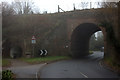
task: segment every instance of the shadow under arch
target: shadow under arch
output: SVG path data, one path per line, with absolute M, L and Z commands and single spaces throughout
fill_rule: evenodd
M 83 23 L 81 24 L 75 28 L 71 36 L 71 47 L 72 57 L 77 58 L 83 57 L 89 54 L 89 42 L 91 35 L 98 31 L 102 31 L 101 30 L 96 24 L 92 23 Z

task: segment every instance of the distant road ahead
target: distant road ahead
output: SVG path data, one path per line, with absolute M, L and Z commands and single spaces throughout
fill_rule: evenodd
M 107 69 L 106 69 L 102 66 L 100 61 L 103 57 L 104 53 L 102 52 L 94 52 L 94 54 L 88 56 L 82 59 L 76 60 L 68 60 L 60 61 L 46 65 L 45 67 L 41 69 L 39 73 L 40 73 L 40 78 L 118 78 L 119 76 L 115 73 Z

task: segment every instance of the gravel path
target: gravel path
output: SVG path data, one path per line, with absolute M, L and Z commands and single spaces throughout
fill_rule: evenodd
M 37 64 L 33 65 L 27 63 L 16 59 L 12 59 L 11 62 L 12 63 L 11 67 L 10 67 L 6 69 L 12 70 L 13 73 L 16 74 L 16 78 L 37 78 L 37 74 L 39 73 L 37 73 L 41 67 L 45 65 L 45 63 L 41 64 Z

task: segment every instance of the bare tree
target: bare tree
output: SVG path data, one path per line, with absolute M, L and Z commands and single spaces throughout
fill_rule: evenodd
M 12 5 L 11 5 L 6 2 L 2 2 L 2 15 L 5 16 L 9 16 L 15 14 L 15 12 Z
M 87 7 L 89 3 L 87 2 L 81 2 L 81 5 L 82 9 L 88 8 Z
M 113 8 L 117 7 L 117 2 L 102 2 L 101 5 L 101 7 L 106 8 Z
M 14 10 L 15 10 L 17 14 L 22 14 L 22 6 L 20 2 L 16 2 L 11 4 L 14 5 Z
M 14 10 L 15 10 L 17 14 L 32 14 L 33 12 L 32 7 L 33 9 L 33 4 L 35 3 L 28 1 L 24 1 L 26 2 L 15 2 L 11 3 L 14 5 Z

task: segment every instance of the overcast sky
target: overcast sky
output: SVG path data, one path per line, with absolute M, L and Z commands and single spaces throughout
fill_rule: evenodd
M 104 1 L 102 0 L 28 0 L 26 1 L 31 1 L 34 2 L 34 10 L 36 10 L 37 12 L 38 8 L 41 13 L 45 11 L 47 11 L 49 13 L 57 12 L 58 10 L 58 4 L 64 11 L 68 11 L 73 10 L 73 4 L 75 4 L 75 6 L 77 9 L 81 9 L 82 8 L 80 4 L 82 2 L 92 2 L 92 7 L 96 8 L 97 7 L 98 7 L 95 2 L 99 2 Z M 16 2 L 20 1 L 24 1 L 26 0 L 2 0 L 0 1 L 5 1 L 9 3 L 13 2 L 14 1 L 18 1 Z M 113 2 L 116 1 L 120 1 L 118 0 L 108 0 Z M 105 1 L 107 0 L 104 0 Z M 89 5 L 88 6 L 89 8 Z

